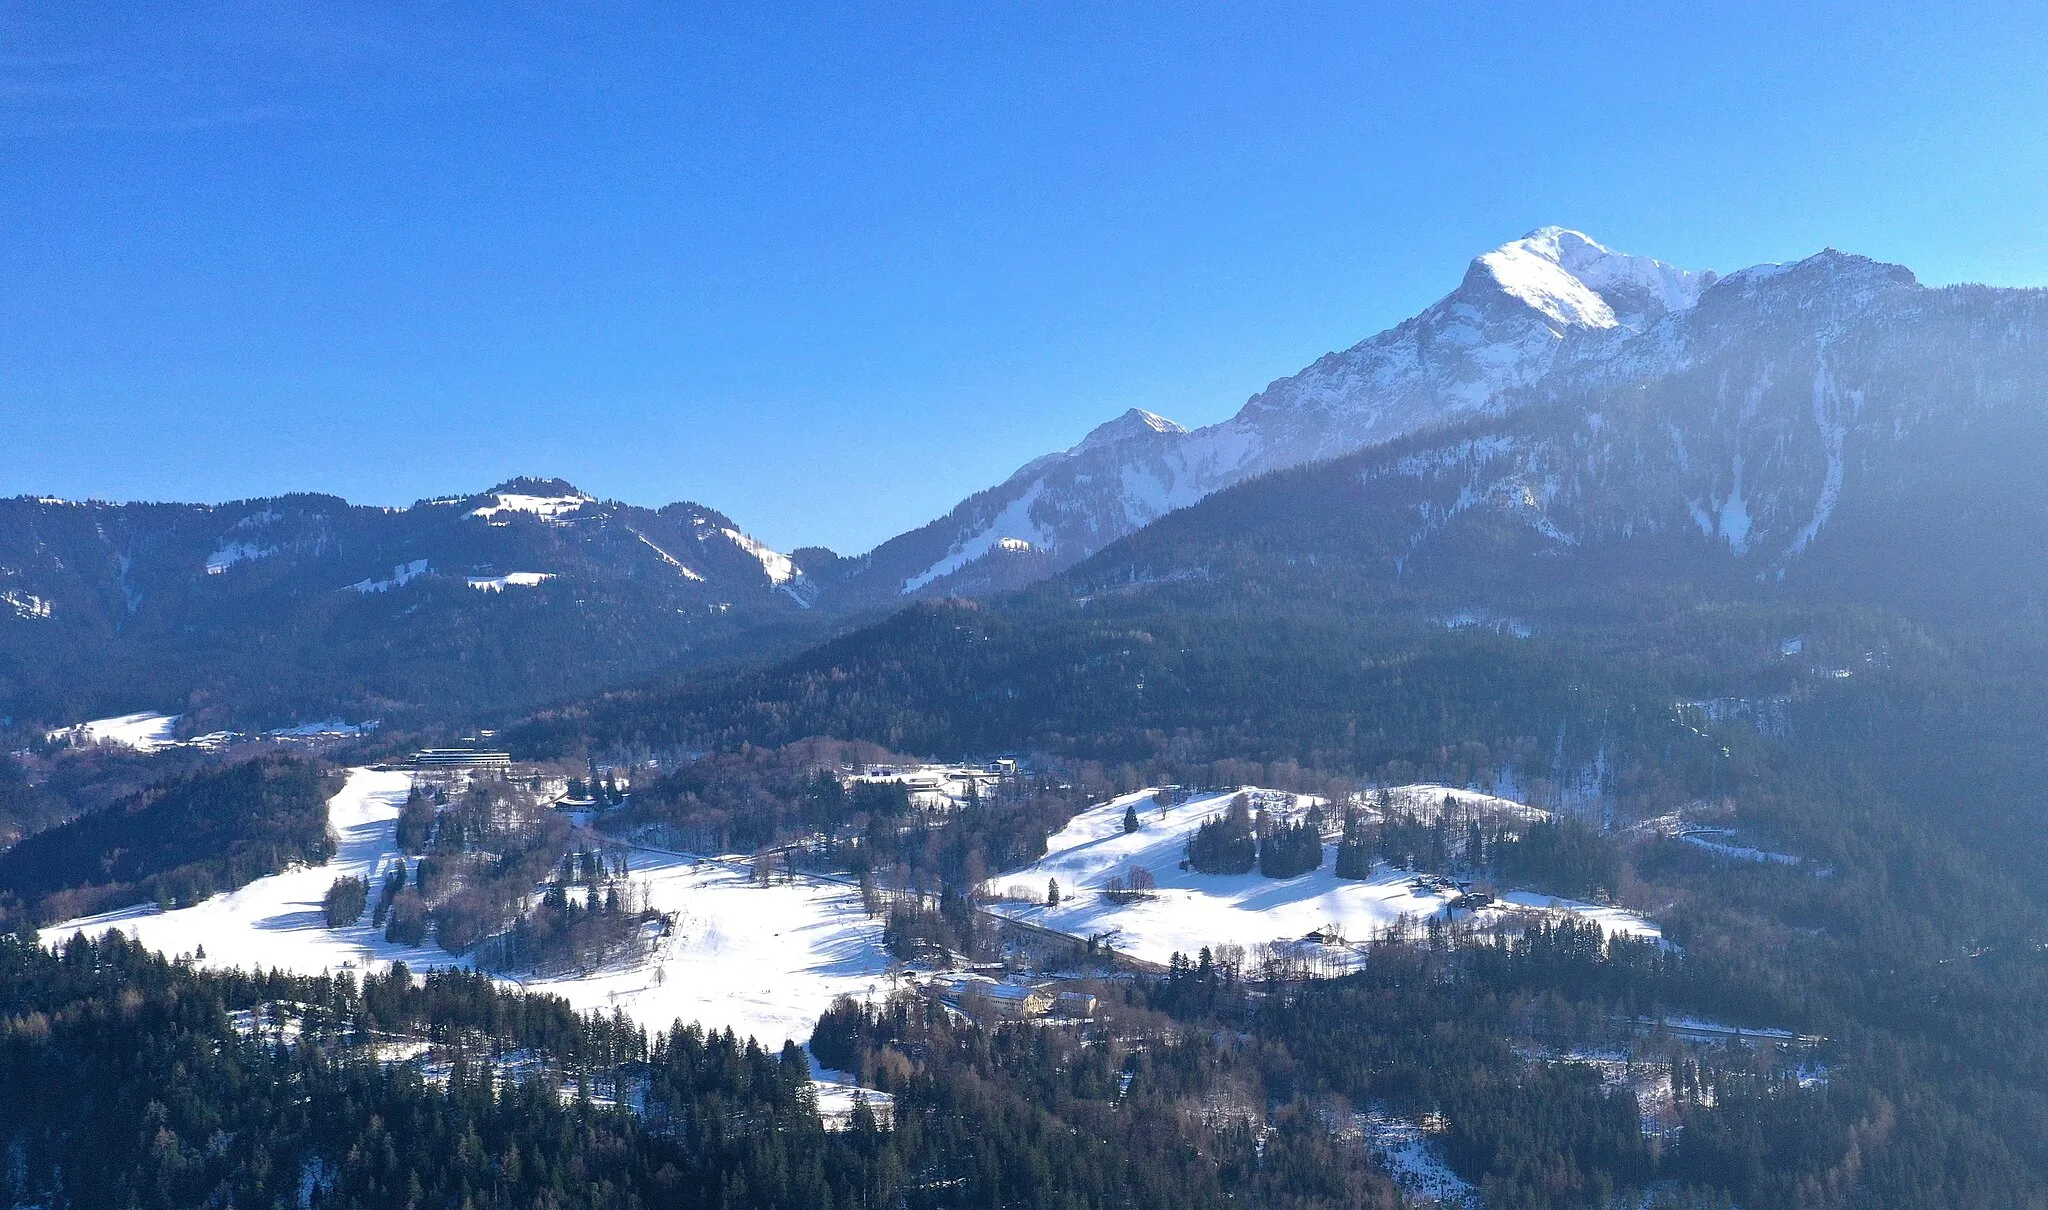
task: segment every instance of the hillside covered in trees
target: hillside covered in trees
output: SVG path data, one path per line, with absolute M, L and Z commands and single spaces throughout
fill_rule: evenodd
M 172 778 L 119 802 L 33 835 L 0 854 L 0 919 L 15 925 L 34 925 L 150 900 L 173 907 L 195 902 L 299 862 L 319 864 L 333 852 L 327 825 L 327 799 L 338 783 L 315 761 L 288 756 L 273 756 L 207 768 Z

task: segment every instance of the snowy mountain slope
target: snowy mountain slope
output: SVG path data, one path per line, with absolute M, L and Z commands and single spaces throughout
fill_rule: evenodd
M 937 522 L 885 543 L 869 555 L 839 591 L 861 598 L 992 592 L 1044 577 L 1171 511 L 1249 477 L 1354 450 L 1495 405 L 1505 392 L 1534 383 L 1565 357 L 1572 338 L 1614 332 L 1633 333 L 1693 306 L 1716 277 L 1609 250 L 1582 234 L 1550 226 L 1473 260 L 1457 290 L 1409 320 L 1268 386 L 1227 422 L 1192 431 L 1138 408 L 1101 426 L 1071 449 L 1032 461 L 1002 484 L 970 498 Z
M 1470 557 L 1482 530 L 1487 548 L 1555 554 L 1581 549 L 1663 548 L 1701 571 L 1808 583 L 1845 592 L 1870 575 L 1955 596 L 1958 559 L 1967 556 L 1986 578 L 2048 529 L 2048 515 L 2025 483 L 2037 476 L 2048 389 L 2048 292 L 1970 287 L 1928 289 L 1904 269 L 1830 251 L 1791 265 L 1737 273 L 1602 357 L 1583 360 L 1505 398 L 1501 413 L 1359 454 L 1353 469 L 1383 524 L 1397 569 L 1434 557 Z
M 354 506 L 330 496 L 297 495 L 213 505 L 0 500 L 0 591 L 14 607 L 0 610 L 0 714 L 55 723 L 153 706 L 173 713 L 204 697 L 218 710 L 256 706 L 255 717 L 193 720 L 211 725 L 256 725 L 322 714 L 391 714 L 380 702 L 526 703 L 690 662 L 690 651 L 726 648 L 759 628 L 805 627 L 812 588 L 796 561 L 749 536 L 729 516 L 687 501 L 652 510 L 597 499 L 560 480 L 518 479 L 478 494 L 429 500 L 399 509 Z
M 1070 565 L 1164 515 L 1257 474 L 1346 455 L 1383 516 L 1371 534 L 1394 544 L 1388 560 L 1397 573 L 1475 525 L 1526 554 L 1617 542 L 1661 542 L 1673 557 L 1732 556 L 1746 576 L 1840 579 L 1880 574 L 1909 538 L 1931 566 L 1956 567 L 1955 552 L 1968 551 L 1970 580 L 1989 584 L 2017 531 L 2048 541 L 2048 519 L 2033 496 L 2000 488 L 2040 472 L 2027 453 L 2048 438 L 2048 295 L 2039 290 L 1922 286 L 1908 269 L 1835 251 L 1719 277 L 1613 252 L 1576 233 L 1548 227 L 1474 260 L 1458 289 L 1414 318 L 1266 388 L 1230 420 L 1188 433 L 1123 417 L 1067 452 L 1038 460 L 932 525 L 879 547 L 841 590 L 851 596 L 972 595 L 1019 586 Z M 1911 589 L 1925 595 L 1952 591 L 1938 576 L 1922 576 Z

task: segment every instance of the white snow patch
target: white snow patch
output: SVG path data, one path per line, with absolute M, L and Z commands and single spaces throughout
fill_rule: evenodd
M 155 712 L 140 712 L 125 715 L 93 720 L 47 732 L 46 739 L 53 742 L 63 740 L 79 745 L 105 743 L 129 748 L 146 753 L 153 752 L 176 743 L 172 735 L 181 715 L 166 715 Z
M 1747 552 L 1751 520 L 1743 493 L 1743 461 L 1741 455 L 1736 455 L 1733 462 L 1731 491 L 1720 511 L 1718 534 L 1727 542 L 1734 553 L 1739 555 Z
M 205 563 L 205 572 L 209 575 L 222 575 L 236 563 L 258 559 L 277 553 L 275 548 L 264 548 L 248 542 L 236 542 L 226 544 L 209 556 Z M 243 524 L 250 520 L 245 518 Z
M 1605 329 L 1619 326 L 1635 329 L 1660 313 L 1686 310 L 1696 303 L 1702 290 L 1715 279 L 1712 273 L 1693 273 L 1649 258 L 1616 253 L 1577 231 L 1546 226 L 1477 259 L 1506 292 L 1564 327 Z M 1626 305 L 1651 304 L 1648 309 L 1618 314 L 1611 299 Z
M 1509 891 L 1498 897 L 1503 904 L 1525 910 L 1572 916 L 1597 924 L 1608 938 L 1624 937 L 1663 942 L 1661 928 L 1657 924 L 1623 908 L 1589 903 L 1527 891 Z
M 1504 636 L 1520 639 L 1531 638 L 1534 632 L 1530 624 L 1516 617 L 1496 615 L 1484 609 L 1473 608 L 1456 611 L 1439 619 L 1444 627 L 1451 630 L 1478 629 L 1491 630 Z
M 1476 1207 L 1479 1203 L 1477 1189 L 1457 1176 L 1446 1163 L 1432 1135 L 1442 1133 L 1443 1122 L 1433 1118 L 1429 1127 L 1378 1109 L 1358 1116 L 1359 1125 L 1370 1153 L 1410 1199 L 1430 1199 L 1446 1207 Z
M 1513 819 L 1525 822 L 1538 822 L 1550 818 L 1550 812 L 1506 796 L 1432 783 L 1416 783 L 1368 792 L 1365 805 L 1368 813 L 1383 816 L 1389 812 L 1401 812 L 1425 823 L 1433 823 L 1443 812 L 1447 801 L 1469 815 Z
M 770 548 L 742 532 L 729 528 L 719 530 L 727 538 L 761 563 L 764 572 L 773 584 L 779 586 L 787 583 L 796 578 L 799 574 L 792 560 L 788 556 Z
M 470 588 L 490 592 L 502 592 L 508 587 L 533 587 L 556 577 L 554 573 L 516 572 L 496 577 L 469 577 L 466 582 Z
M 811 1086 L 822 1124 L 826 1130 L 841 1130 L 849 1128 L 856 1103 L 865 1102 L 881 1127 L 893 1125 L 894 1100 L 892 1094 L 859 1086 L 856 1075 L 821 1067 L 805 1045 L 805 1053 L 811 1068 Z
M 1031 518 L 1031 510 L 1045 489 L 1045 481 L 1039 480 L 1009 504 L 976 533 L 954 544 L 947 555 L 920 574 L 905 581 L 900 591 L 904 595 L 910 594 L 943 577 L 954 573 L 987 554 L 1006 538 L 1015 538 L 1037 546 L 1048 545 L 1048 540 Z
M 705 577 L 682 562 L 666 550 L 637 530 L 631 530 L 635 537 L 653 551 L 665 562 L 679 572 L 686 579 L 697 582 L 705 582 Z
M 385 580 L 366 579 L 344 587 L 343 591 L 354 591 L 360 593 L 381 593 L 400 587 L 421 576 L 428 574 L 430 570 L 428 559 L 421 559 L 394 566 L 392 576 Z
M 593 497 L 581 494 L 546 496 L 499 492 L 491 494 L 492 503 L 471 510 L 469 516 L 481 518 L 494 525 L 510 524 L 510 516 L 501 518 L 501 514 L 524 513 L 552 521 L 593 501 Z
M 19 590 L 9 589 L 0 592 L 0 602 L 8 606 L 17 618 L 24 620 L 41 620 L 51 618 L 53 611 L 52 603 L 45 598 Z

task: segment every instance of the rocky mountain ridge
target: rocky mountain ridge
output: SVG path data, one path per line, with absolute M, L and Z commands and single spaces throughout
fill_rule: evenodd
M 972 595 L 1022 585 L 1078 561 L 1169 512 L 1256 475 L 1350 452 L 1498 405 L 1505 395 L 1535 383 L 1560 364 L 1617 355 L 1626 338 L 1693 307 L 1718 278 L 1608 249 L 1578 232 L 1548 226 L 1473 260 L 1458 288 L 1414 317 L 1270 385 L 1227 421 L 1193 431 L 1137 408 L 1098 428 L 1074 448 L 1030 462 L 1005 482 L 971 497 L 942 519 L 885 543 L 847 568 L 844 580 L 826 593 L 870 600 L 937 594 Z

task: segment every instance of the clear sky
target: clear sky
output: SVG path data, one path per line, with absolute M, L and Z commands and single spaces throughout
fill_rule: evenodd
M 1926 281 L 2048 282 L 2048 15 L 2041 6 L 1397 4 L 1003 4 L 267 3 L 0 3 L 0 493 L 213 500 L 312 489 L 382 504 L 482 488 L 514 474 L 564 475 L 600 497 L 708 503 L 774 545 L 866 549 L 1135 404 L 1195 425 L 1224 418 L 1266 382 L 1397 321 L 1455 285 L 1469 257 L 1545 223 L 1575 226 L 1620 249 L 1722 270 L 1839 247 L 1911 265 Z

